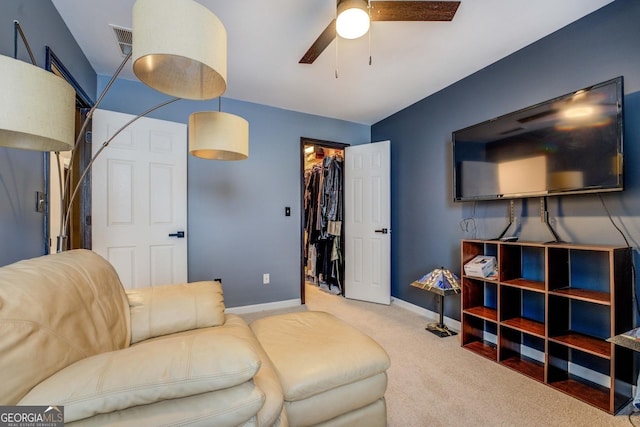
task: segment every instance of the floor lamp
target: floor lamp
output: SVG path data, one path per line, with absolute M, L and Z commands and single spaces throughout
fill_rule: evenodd
M 74 143 L 74 111 L 75 93 L 72 87 L 63 79 L 38 67 L 19 23 L 14 20 L 16 53 L 13 58 L 0 55 L 0 91 L 4 94 L 0 107 L 0 146 L 30 150 L 58 152 L 72 150 L 72 160 L 75 149 L 81 142 L 89 120 L 130 58 L 135 75 L 145 84 L 173 98 L 138 115 L 111 136 L 93 157 L 69 195 L 64 194 L 69 182 L 62 189 L 62 212 L 57 247 L 59 252 L 67 248 L 67 229 L 72 205 L 81 183 L 97 157 L 121 131 L 138 119 L 179 99 L 206 100 L 220 97 L 226 89 L 227 49 L 226 29 L 218 18 L 204 6 L 192 0 L 137 0 L 132 11 L 133 33 L 132 52 L 126 56 L 87 115 L 77 138 Z M 199 147 L 191 154 L 209 159 L 234 160 L 248 158 L 248 125 L 245 120 L 232 115 L 213 112 L 217 120 L 209 121 L 206 131 L 193 130 L 198 140 L 190 141 Z M 17 60 L 17 37 L 18 33 L 29 52 L 33 64 Z M 201 121 L 190 122 L 196 129 Z M 227 153 L 219 157 L 218 152 Z

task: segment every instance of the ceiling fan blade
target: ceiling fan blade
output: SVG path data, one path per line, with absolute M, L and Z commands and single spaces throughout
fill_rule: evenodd
M 370 1 L 370 13 L 371 21 L 451 21 L 460 5 L 460 1 Z M 336 19 L 333 19 L 300 60 L 299 63 L 304 64 L 312 64 L 333 40 L 336 36 Z
M 336 36 L 336 19 L 333 19 L 308 50 L 300 60 L 299 63 L 304 64 L 312 64 L 318 57 L 326 48 Z
M 457 11 L 460 1 L 370 1 L 371 8 L 370 15 L 372 21 L 451 21 Z

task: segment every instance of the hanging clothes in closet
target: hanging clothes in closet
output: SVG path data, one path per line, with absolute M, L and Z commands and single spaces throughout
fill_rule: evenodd
M 343 209 L 343 157 L 339 154 L 324 157 L 324 158 L 305 171 L 305 191 L 304 196 L 305 230 L 306 239 L 305 252 L 306 274 L 313 279 L 313 282 L 322 287 L 326 287 L 330 292 L 344 294 L 343 284 L 344 266 L 342 248 L 344 244 L 344 236 L 342 231 Z

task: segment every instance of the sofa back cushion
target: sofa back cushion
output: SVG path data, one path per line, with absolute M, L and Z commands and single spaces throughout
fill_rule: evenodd
M 125 292 L 115 270 L 105 259 L 88 250 L 75 250 L 22 261 L 0 268 L 0 385 L 0 405 L 14 405 L 33 387 L 52 374 L 81 359 L 97 354 L 127 347 L 130 341 L 129 310 Z
M 219 281 L 202 281 L 185 284 L 177 284 L 130 289 L 126 290 L 130 305 L 131 325 L 132 334 L 131 339 L 131 344 L 151 338 L 188 330 L 207 327 L 219 326 L 225 323 L 225 310 L 222 287 Z

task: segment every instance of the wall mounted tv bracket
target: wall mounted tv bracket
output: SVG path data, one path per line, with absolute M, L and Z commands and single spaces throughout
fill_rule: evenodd
M 545 196 L 540 198 L 540 206 L 541 222 L 544 223 L 555 239 L 545 243 L 563 243 L 563 242 L 555 231 L 552 227 L 549 222 L 549 215 L 547 207 L 547 197 Z
M 514 209 L 514 200 L 510 198 L 509 203 L 509 213 L 508 217 L 509 221 L 506 227 L 505 228 L 498 237 L 493 240 L 503 240 L 503 238 L 505 234 L 510 228 L 513 224 L 515 220 Z

